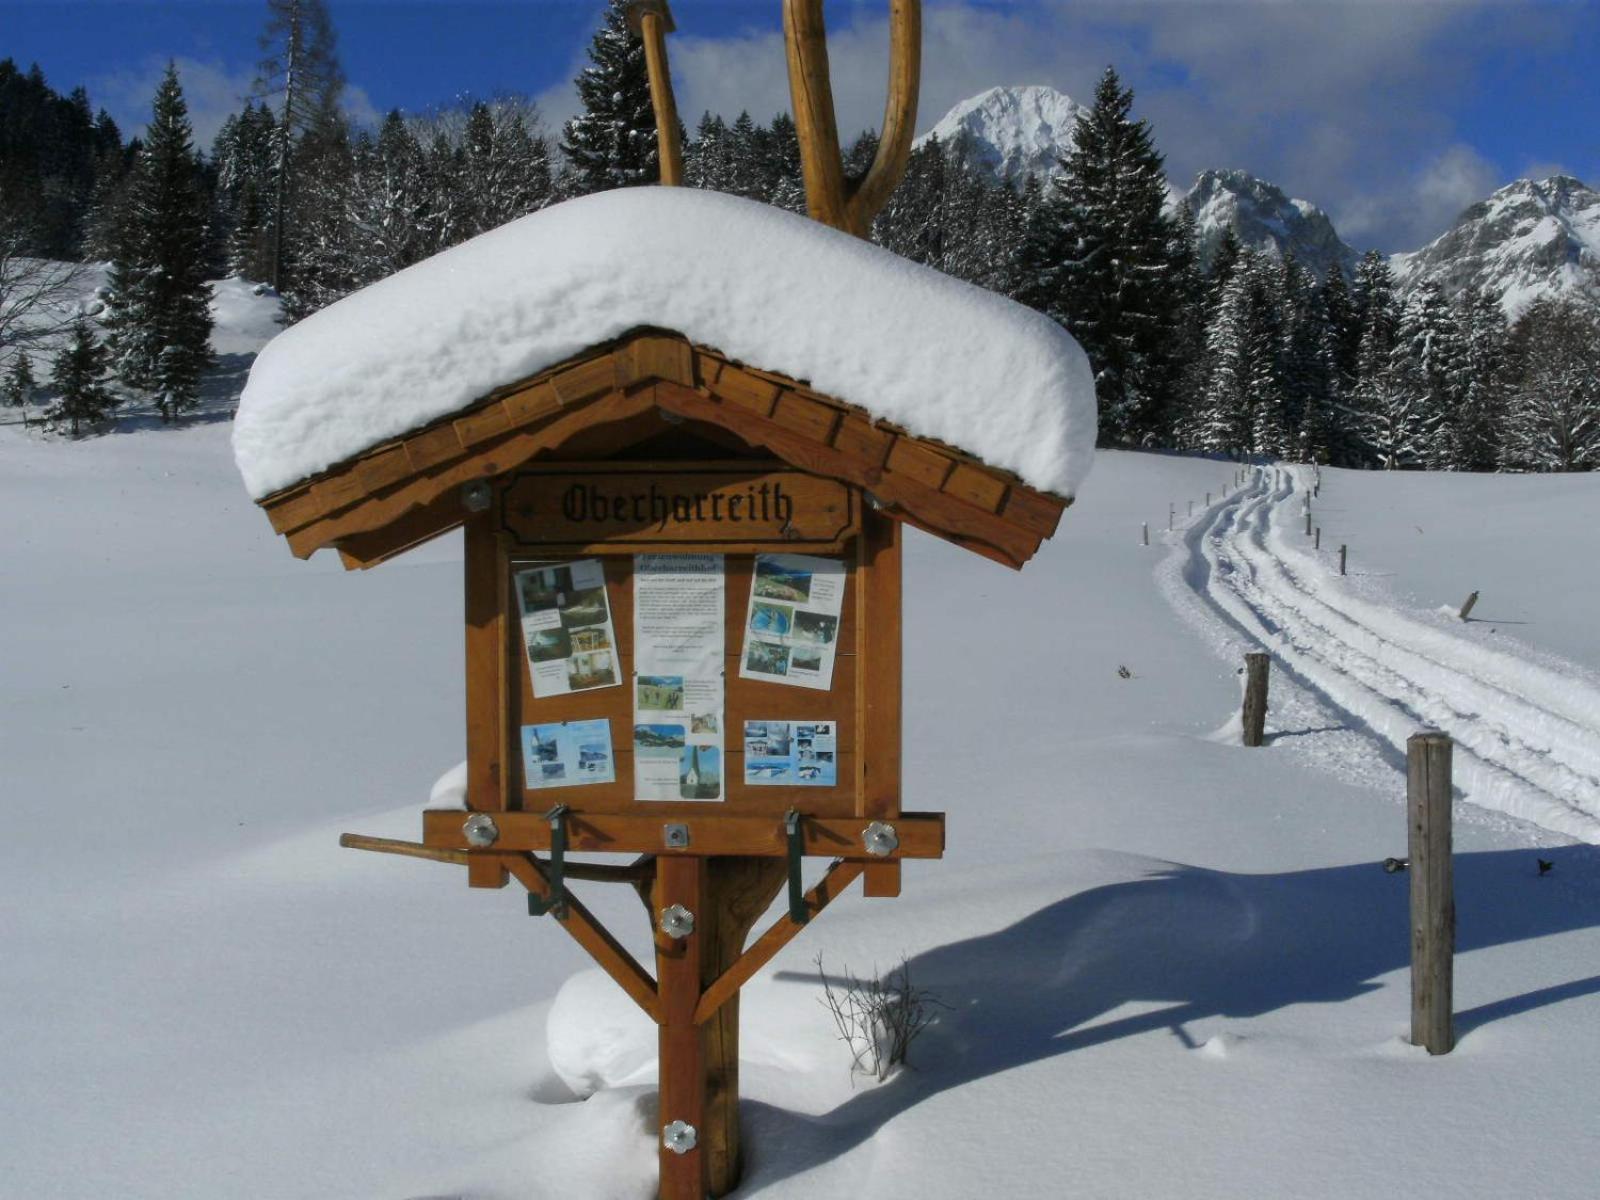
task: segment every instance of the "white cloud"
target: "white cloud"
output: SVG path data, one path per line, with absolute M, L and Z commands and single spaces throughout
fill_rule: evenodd
M 174 60 L 187 106 L 197 148 L 208 151 L 225 118 L 239 110 L 253 89 L 254 68 L 230 68 L 220 62 L 181 57 Z M 89 88 L 91 99 L 111 113 L 126 137 L 143 134 L 150 118 L 153 98 L 167 65 L 167 59 L 153 57 L 138 68 L 120 71 L 91 82 Z

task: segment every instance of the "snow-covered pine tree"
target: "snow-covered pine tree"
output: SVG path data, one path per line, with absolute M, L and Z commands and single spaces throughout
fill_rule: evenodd
M 1240 263 L 1246 290 L 1246 351 L 1248 370 L 1246 384 L 1250 429 L 1249 451 L 1259 457 L 1274 461 L 1289 457 L 1292 423 L 1285 380 L 1284 356 L 1286 316 L 1290 303 L 1284 294 L 1284 273 L 1280 265 L 1265 254 L 1252 255 L 1247 265 Z
M 583 69 L 575 81 L 584 110 L 564 125 L 561 148 L 570 170 L 563 183 L 575 195 L 658 182 L 659 174 L 658 146 L 643 43 L 629 32 L 626 22 L 627 0 L 609 0 L 603 19 L 588 48 L 589 66 Z
M 474 105 L 461 137 L 462 175 L 457 184 L 467 198 L 467 216 L 456 240 L 480 234 L 541 208 L 550 202 L 552 185 L 548 144 L 529 127 L 538 120 L 537 111 L 527 102 L 506 100 L 491 105 L 480 102 Z
M 258 66 L 257 89 L 262 95 L 274 97 L 278 108 L 272 202 L 271 284 L 282 293 L 288 287 L 287 266 L 295 251 L 299 217 L 310 209 L 302 208 L 299 181 L 309 168 L 315 174 L 318 158 L 304 153 L 295 140 L 327 141 L 343 123 L 338 107 L 345 81 L 337 54 L 335 33 L 325 0 L 267 0 L 268 22 L 259 41 L 264 55 Z
M 1409 294 L 1403 307 L 1395 353 L 1408 361 L 1397 365 L 1393 378 L 1416 394 L 1411 402 L 1418 411 L 1421 427 L 1417 458 L 1422 465 L 1435 470 L 1460 470 L 1458 442 L 1458 394 L 1463 346 L 1454 315 L 1437 282 L 1423 281 Z
M 424 152 L 399 110 L 393 110 L 384 120 L 376 141 L 363 135 L 356 142 L 348 227 L 357 235 L 351 249 L 351 268 L 356 288 L 380 280 L 426 257 L 433 245 L 429 206 L 429 181 L 424 170 Z
M 351 222 L 355 204 L 354 150 L 343 122 L 303 137 L 295 147 L 297 180 L 292 240 L 285 246 L 283 303 L 285 315 L 291 321 L 300 320 L 358 287 L 354 264 L 362 238 Z
M 19 350 L 15 355 L 0 391 L 0 398 L 7 407 L 21 407 L 24 426 L 28 425 L 28 409 L 37 386 L 30 357 L 27 353 Z
M 1506 460 L 1513 468 L 1536 471 L 1571 471 L 1600 469 L 1600 313 L 1582 302 L 1546 298 L 1536 301 L 1524 314 L 1511 334 L 1518 377 L 1511 394 L 1506 443 Z
M 1285 254 L 1279 273 L 1282 377 L 1289 448 L 1288 456 L 1304 462 L 1319 461 L 1318 454 L 1326 455 L 1329 404 L 1327 363 L 1324 354 L 1324 319 L 1315 278 L 1296 261 L 1292 254 Z
M 1398 448 L 1391 436 L 1393 415 L 1390 404 L 1392 353 L 1397 339 L 1399 312 L 1392 275 L 1385 257 L 1376 251 L 1368 251 L 1358 263 L 1354 291 L 1354 305 L 1360 332 L 1357 349 L 1355 373 L 1349 392 L 1349 410 L 1359 443 L 1359 465 L 1391 468 L 1398 465 Z
M 1208 314 L 1215 311 L 1223 292 L 1245 254 L 1245 249 L 1239 239 L 1232 223 L 1224 226 L 1205 266 Z
M 205 281 L 207 200 L 176 67 L 170 63 L 155 95 L 152 118 L 135 170 L 127 221 L 110 276 L 111 297 L 106 323 L 111 332 L 111 355 L 118 375 L 127 385 L 152 394 L 165 422 L 198 404 L 200 376 L 210 361 L 210 291 Z
M 766 130 L 759 131 L 758 148 L 762 195 L 768 202 L 798 212 L 805 212 L 803 183 L 801 173 L 798 136 L 794 120 L 786 113 L 779 113 Z M 784 198 L 793 195 L 797 189 L 800 197 L 799 207 L 784 202 Z
M 686 186 L 715 191 L 729 191 L 731 186 L 732 170 L 728 133 L 725 123 L 720 115 L 714 116 L 707 110 L 702 116 L 693 138 L 687 141 L 684 150 L 684 178 Z
M 79 436 L 82 425 L 99 421 L 118 403 L 106 385 L 106 351 L 96 338 L 86 318 L 80 314 L 73 325 L 70 342 L 56 357 L 53 369 L 52 382 L 57 394 L 57 401 L 51 412 L 52 419 L 67 422 L 72 436 Z
M 1044 310 L 1068 328 L 1086 350 L 1095 373 L 1100 415 L 1100 441 L 1116 445 L 1161 444 L 1167 439 L 1178 372 L 1172 342 L 1180 308 L 1172 288 L 1172 220 L 1165 215 L 1166 187 L 1162 156 L 1155 150 L 1147 121 L 1131 118 L 1133 94 L 1109 67 L 1098 84 L 1093 105 L 1080 116 L 1063 175 L 1043 202 L 1030 239 L 1034 282 L 1041 285 Z
M 1250 411 L 1250 386 L 1252 377 L 1250 315 L 1252 304 L 1250 271 L 1235 268 L 1223 289 L 1206 332 L 1204 385 L 1193 408 L 1184 437 L 1187 447 L 1209 453 L 1243 457 L 1251 448 L 1253 432 Z
M 1173 336 L 1174 354 L 1178 364 L 1177 383 L 1174 389 L 1172 427 L 1169 445 L 1188 445 L 1206 378 L 1207 283 L 1200 264 L 1198 229 L 1193 211 L 1186 203 L 1179 203 L 1175 214 L 1171 255 L 1174 266 L 1172 285 L 1181 301 Z
M 757 129 L 748 111 L 743 109 L 727 131 L 728 163 L 729 178 L 726 190 L 749 199 L 766 200 L 761 165 L 761 147 Z
M 248 102 L 242 112 L 227 118 L 213 143 L 212 160 L 217 173 L 217 208 L 225 227 L 227 272 L 247 279 L 265 281 L 272 275 L 273 204 L 276 184 L 277 130 L 275 118 L 269 108 Z
M 1455 389 L 1459 399 L 1456 446 L 1460 470 L 1493 471 L 1500 465 L 1505 421 L 1505 378 L 1507 327 L 1503 310 L 1495 298 L 1477 287 L 1465 288 L 1456 298 L 1456 317 L 1463 343 Z

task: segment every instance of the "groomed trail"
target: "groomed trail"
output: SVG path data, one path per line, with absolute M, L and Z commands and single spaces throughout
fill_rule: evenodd
M 1182 534 L 1182 582 L 1234 631 L 1272 653 L 1277 668 L 1286 668 L 1297 682 L 1401 754 L 1407 737 L 1424 727 L 1445 730 L 1455 740 L 1455 781 L 1461 798 L 1575 838 L 1600 844 L 1600 690 L 1574 666 L 1571 675 L 1451 632 L 1442 626 L 1453 617 L 1413 616 L 1354 595 L 1337 574 L 1328 551 L 1313 554 L 1302 525 L 1305 499 L 1314 482 L 1310 469 L 1283 467 L 1253 469 L 1245 486 L 1199 515 Z

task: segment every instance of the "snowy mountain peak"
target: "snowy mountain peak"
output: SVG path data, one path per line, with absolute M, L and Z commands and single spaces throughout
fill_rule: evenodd
M 1048 176 L 1060 173 L 1059 159 L 1071 150 L 1075 125 L 1084 108 L 1067 95 L 1046 85 L 994 87 L 955 105 L 917 144 L 936 136 L 944 143 L 965 139 L 975 162 L 994 172 L 995 177 L 1019 183 L 1030 174 Z
M 1280 259 L 1288 252 L 1323 279 L 1335 265 L 1350 273 L 1358 255 L 1339 238 L 1328 215 L 1310 202 L 1288 197 L 1280 188 L 1243 170 L 1210 170 L 1200 173 L 1186 199 L 1195 216 L 1203 261 L 1207 261 L 1226 228 L 1231 226 L 1242 244 Z
M 1448 296 L 1472 285 L 1499 297 L 1503 308 L 1512 319 L 1543 296 L 1582 296 L 1600 303 L 1600 193 L 1571 176 L 1558 175 L 1540 180 L 1517 180 L 1466 209 L 1449 231 L 1419 251 L 1395 256 L 1393 263 L 1398 280 L 1406 289 L 1427 281 L 1437 282 Z

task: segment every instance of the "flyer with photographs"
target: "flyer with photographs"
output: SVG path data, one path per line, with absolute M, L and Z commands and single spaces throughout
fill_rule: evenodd
M 523 638 L 536 699 L 618 685 L 620 681 L 616 644 L 602 564 L 597 558 L 564 563 L 543 563 L 516 568 L 514 575 Z
M 740 677 L 830 691 L 846 580 L 845 566 L 841 560 L 786 554 L 756 554 L 749 611 L 746 619 Z
M 521 730 L 525 788 L 536 789 L 614 782 L 615 772 L 609 719 L 596 719 L 524 726 Z
M 723 556 L 712 554 L 643 554 L 635 556 L 634 705 L 635 798 L 641 800 L 722 800 L 724 795 L 722 780 L 724 704 L 725 577 Z
M 744 783 L 753 786 L 801 786 L 832 787 L 837 785 L 836 723 L 832 721 L 745 721 L 743 728 L 745 760 Z

